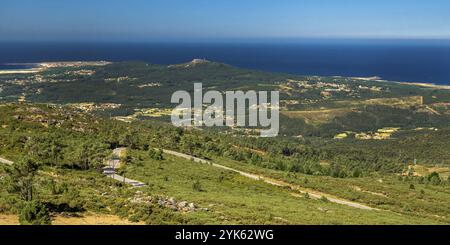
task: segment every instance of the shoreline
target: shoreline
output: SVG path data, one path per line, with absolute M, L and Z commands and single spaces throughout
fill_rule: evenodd
M 19 69 L 1 70 L 0 68 L 0 75 L 13 74 L 27 74 L 38 73 L 50 68 L 65 67 L 71 67 L 94 66 L 102 66 L 107 65 L 112 63 L 113 62 L 103 61 L 59 61 L 55 62 L 50 62 L 28 63 L 7 63 L 4 65 L 29 65 L 32 67 L 28 68 Z
M 450 85 L 440 85 L 432 83 L 413 82 L 396 82 L 396 83 L 405 85 L 409 85 L 423 87 L 439 89 L 446 90 L 450 90 Z
M 76 67 L 89 65 L 96 66 L 102 66 L 107 65 L 113 63 L 108 61 L 56 61 L 54 62 L 49 62 L 27 63 L 5 63 L 5 65 L 30 65 L 30 68 L 20 69 L 3 70 L 2 71 L 0 67 L 0 75 L 17 74 L 27 74 L 38 73 L 45 70 L 49 68 L 62 67 Z M 427 88 L 439 89 L 446 90 L 450 90 L 450 85 L 443 85 L 432 83 L 421 82 L 417 82 L 395 81 L 385 80 L 378 76 L 367 77 L 363 77 L 347 76 L 335 75 L 337 76 L 323 76 L 326 77 L 335 77 L 348 78 L 363 81 L 386 82 L 412 86 L 417 86 Z M 314 75 L 317 76 L 322 76 L 320 75 Z M 294 73 L 290 75 L 295 75 Z
M 349 78 L 362 81 L 385 82 L 384 83 L 388 82 L 389 83 L 395 83 L 404 85 L 415 86 L 431 88 L 439 89 L 450 90 L 450 85 L 445 85 L 437 84 L 430 82 L 431 83 L 423 82 L 413 82 L 399 81 L 395 81 L 385 80 L 378 76 L 373 76 L 371 77 L 347 77 Z M 343 76 L 332 76 L 335 77 L 341 77 L 346 78 Z
M 19 65 L 22 66 L 30 66 L 29 68 L 9 69 L 2 70 L 0 67 L 0 75 L 11 74 L 24 74 L 37 73 L 43 70 L 41 63 L 6 63 L 2 65 L 11 66 Z
M 0 75 L 17 74 L 27 74 L 38 73 L 44 70 L 43 68 L 32 68 L 28 69 L 20 69 L 4 70 L 0 70 Z

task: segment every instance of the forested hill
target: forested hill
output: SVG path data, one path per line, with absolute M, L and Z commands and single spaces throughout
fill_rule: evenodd
M 389 132 L 401 130 L 414 130 L 420 128 L 444 128 L 449 126 L 450 118 L 450 90 L 446 87 L 426 86 L 385 81 L 378 78 L 360 78 L 301 76 L 277 73 L 271 73 L 237 68 L 225 64 L 204 60 L 195 60 L 186 63 L 166 66 L 149 64 L 138 62 L 84 62 L 73 63 L 69 62 L 48 64 L 40 72 L 21 74 L 0 74 L 0 100 L 7 102 L 25 101 L 29 102 L 67 104 L 89 111 L 95 111 L 104 115 L 121 116 L 125 120 L 152 118 L 168 119 L 171 110 L 175 105 L 170 103 L 171 94 L 178 90 L 193 91 L 193 83 L 202 82 L 205 91 L 212 89 L 221 91 L 238 90 L 280 91 L 281 105 L 281 135 L 302 137 L 351 138 L 381 138 L 390 136 Z M 381 135 L 376 133 L 382 129 Z M 256 132 L 246 131 L 251 134 Z
M 0 74 L 0 99 L 17 101 L 18 97 L 24 95 L 29 102 L 76 103 L 82 102 L 115 103 L 136 106 L 153 106 L 157 103 L 165 105 L 170 101 L 170 95 L 177 90 L 193 91 L 193 82 L 203 82 L 205 89 L 215 89 L 220 91 L 241 89 L 246 90 L 279 90 L 282 95 L 282 99 L 298 101 L 297 107 L 306 106 L 310 107 L 331 104 L 344 100 L 360 100 L 378 98 L 390 98 L 422 95 L 427 103 L 438 102 L 450 102 L 450 91 L 439 89 L 432 89 L 414 85 L 407 85 L 383 81 L 376 77 L 366 79 L 356 78 L 305 76 L 263 72 L 237 68 L 225 64 L 204 60 L 194 60 L 187 63 L 167 66 L 148 64 L 140 62 L 125 62 L 107 63 L 100 65 L 87 62 L 76 65 L 65 63 L 50 66 L 37 73 L 13 74 Z

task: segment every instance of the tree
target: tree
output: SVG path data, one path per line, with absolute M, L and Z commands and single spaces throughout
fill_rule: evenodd
M 154 149 L 150 148 L 148 151 L 149 156 L 150 158 L 158 161 L 163 160 L 164 160 L 163 153 L 162 151 L 158 149 Z
M 58 165 L 58 161 L 61 160 L 62 154 L 62 150 L 63 146 L 58 142 L 54 140 L 50 143 L 50 144 L 51 166 L 56 166 Z
M 41 162 L 45 164 L 51 163 L 52 161 L 51 150 L 51 146 L 49 141 L 47 135 L 41 135 L 43 136 L 36 137 L 32 137 L 26 141 L 25 145 L 24 146 L 26 153 L 27 151 L 28 156 Z
M 358 168 L 354 169 L 352 172 L 352 176 L 356 178 L 360 177 L 362 175 L 362 171 Z
M 106 150 L 107 146 L 106 145 L 94 142 L 85 142 L 77 147 L 74 151 L 73 160 L 75 164 L 80 168 L 86 170 L 92 167 L 97 167 L 103 165 L 103 161 L 106 157 Z
M 79 166 L 86 170 L 89 168 L 89 145 L 85 143 L 84 144 L 83 143 L 79 149 L 78 148 L 77 154 Z
M 133 131 L 124 133 L 125 134 L 121 135 L 120 142 L 120 144 L 128 147 L 131 149 L 138 149 L 140 144 L 139 133 L 138 131 L 134 130 Z
M 51 223 L 50 215 L 48 210 L 46 206 L 42 203 L 38 201 L 30 201 L 25 203 L 25 205 L 20 212 L 19 219 L 20 224 L 25 225 L 50 225 Z
M 427 180 L 432 184 L 435 185 L 439 185 L 441 183 L 441 179 L 438 173 L 436 172 L 434 172 L 432 173 L 427 176 Z
M 35 175 L 38 169 L 38 165 L 35 161 L 28 157 L 25 157 L 14 163 L 12 169 L 8 171 L 8 173 L 10 180 L 10 191 L 15 193 L 19 193 L 21 199 L 26 200 L 24 201 L 29 201 L 33 200 L 33 183 Z
M 89 150 L 89 162 L 91 166 L 96 167 L 103 166 L 104 159 L 106 158 L 107 154 L 106 152 L 107 146 L 103 144 L 99 143 L 94 143 L 90 145 Z

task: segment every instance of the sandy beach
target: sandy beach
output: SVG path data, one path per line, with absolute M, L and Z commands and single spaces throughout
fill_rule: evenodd
M 450 86 L 448 85 L 438 85 L 430 83 L 411 82 L 410 82 L 397 82 L 397 83 L 405 85 L 409 85 L 416 86 L 424 87 L 436 89 L 450 90 Z
M 42 68 L 30 68 L 32 69 L 28 69 L 12 70 L 0 70 L 0 75 L 9 74 L 24 74 L 37 73 L 42 71 L 44 69 Z
M 111 62 L 105 61 L 62 61 L 60 62 L 50 62 L 32 63 L 35 67 L 27 69 L 20 69 L 4 70 L 0 70 L 0 75 L 11 74 L 25 74 L 38 73 L 50 68 L 65 67 L 73 67 L 94 66 L 102 66 L 106 65 L 111 64 Z

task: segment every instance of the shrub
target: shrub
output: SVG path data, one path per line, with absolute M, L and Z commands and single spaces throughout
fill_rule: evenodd
M 197 180 L 193 183 L 192 187 L 194 191 L 200 192 L 202 191 L 202 187 L 200 182 L 201 181 Z
M 151 159 L 159 161 L 164 160 L 163 153 L 162 151 L 158 149 L 153 149 L 151 148 L 148 150 L 148 154 Z
M 76 210 L 80 211 L 85 209 L 83 207 L 83 202 L 80 196 L 80 192 L 77 189 L 73 188 L 69 188 L 69 189 L 65 191 L 61 198 L 60 198 L 62 202 L 67 204 L 68 208 L 75 211 Z
M 439 185 L 441 183 L 441 179 L 438 173 L 436 172 L 435 172 L 431 173 L 431 174 L 427 176 L 427 180 L 433 185 Z
M 25 203 L 25 205 L 20 212 L 19 219 L 20 224 L 25 225 L 50 225 L 51 223 L 50 215 L 48 210 L 46 206 L 42 203 L 38 201 L 30 201 Z

